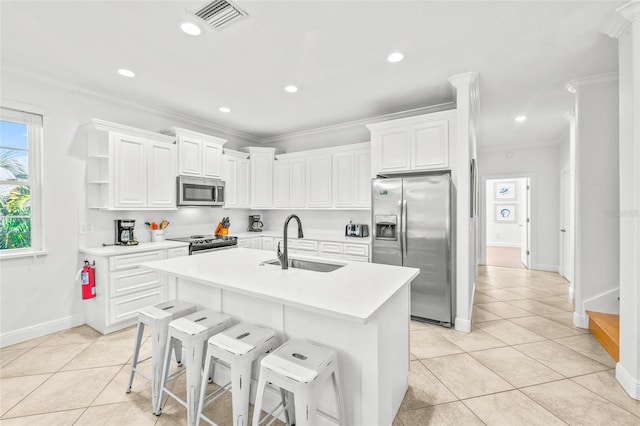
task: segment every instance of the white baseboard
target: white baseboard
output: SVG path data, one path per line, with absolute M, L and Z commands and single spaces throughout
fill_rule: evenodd
M 569 288 L 569 293 L 568 291 L 569 299 L 573 301 L 575 300 L 575 288 L 573 284 L 571 284 L 571 286 Z
M 584 301 L 583 304 L 584 310 L 599 312 L 615 315 L 620 315 L 620 301 L 619 303 L 620 288 L 616 287 L 605 292 L 599 294 Z
M 638 400 L 640 400 L 640 380 L 632 377 L 621 364 L 619 361 L 616 365 L 615 375 L 616 379 L 631 398 Z
M 516 248 L 520 248 L 522 244 L 518 243 L 500 242 L 487 242 L 486 246 L 489 247 L 494 246 L 492 247 L 497 247 Z
M 543 271 L 552 272 L 559 272 L 559 268 L 558 265 L 539 264 L 535 264 L 531 269 Z
M 85 319 L 84 314 L 78 314 L 30 326 L 0 334 L 0 348 L 2 348 L 36 338 L 67 329 L 85 324 Z
M 585 314 L 582 315 L 575 312 L 573 314 L 573 322 L 575 326 L 580 328 L 587 329 L 588 329 L 588 316 Z
M 468 333 L 471 332 L 471 321 L 467 319 L 461 319 L 457 317 L 456 316 L 455 323 L 455 330 Z

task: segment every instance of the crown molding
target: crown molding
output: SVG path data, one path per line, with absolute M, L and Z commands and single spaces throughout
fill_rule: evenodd
M 478 78 L 479 72 L 467 72 L 465 73 L 457 74 L 449 78 L 448 81 L 456 88 L 458 88 L 460 84 L 466 83 L 470 85 Z
M 633 0 L 616 9 L 602 28 L 600 32 L 609 36 L 609 37 L 618 39 L 625 31 L 628 25 L 633 21 L 640 20 L 640 0 Z
M 214 133 L 224 133 L 231 136 L 239 138 L 252 143 L 261 143 L 261 139 L 253 135 L 196 118 L 180 112 L 148 104 L 141 102 L 128 100 L 117 97 L 88 85 L 84 85 L 70 81 L 49 72 L 45 72 L 33 70 L 32 67 L 27 67 L 14 62 L 7 61 L 3 59 L 3 73 L 8 74 L 12 73 L 20 77 L 24 77 L 63 89 L 69 89 L 80 92 L 89 96 L 102 99 L 136 109 L 160 115 L 164 117 L 178 119 L 186 123 L 202 127 Z
M 610 72 L 612 73 L 607 73 L 591 76 L 579 78 L 569 81 L 566 85 L 566 89 L 571 93 L 575 94 L 579 88 L 605 84 L 614 83 L 618 83 L 618 72 Z
M 336 131 L 343 130 L 355 127 L 361 127 L 375 122 L 384 121 L 424 114 L 442 111 L 446 110 L 455 109 L 456 103 L 452 101 L 439 104 L 386 114 L 327 126 L 265 138 L 261 143 L 266 144 L 285 141 L 318 134 L 325 133 L 331 131 Z

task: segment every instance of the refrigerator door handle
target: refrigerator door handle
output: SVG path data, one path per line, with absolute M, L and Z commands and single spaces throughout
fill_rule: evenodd
M 408 255 L 407 238 L 407 200 L 402 200 L 402 209 L 401 226 L 402 244 L 403 258 Z

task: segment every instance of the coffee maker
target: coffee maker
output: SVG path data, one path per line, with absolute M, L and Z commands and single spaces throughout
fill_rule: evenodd
M 136 245 L 139 243 L 135 238 L 134 234 L 135 220 L 125 219 L 116 219 L 115 222 L 115 245 Z
M 263 224 L 260 219 L 262 217 L 259 215 L 250 215 L 249 218 L 249 224 L 248 231 L 253 232 L 261 232 L 262 230 Z

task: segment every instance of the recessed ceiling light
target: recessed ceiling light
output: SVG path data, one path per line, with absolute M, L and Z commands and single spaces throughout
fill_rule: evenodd
M 523 115 L 515 117 L 515 121 L 518 122 L 522 122 L 526 120 L 527 118 L 526 116 Z
M 131 78 L 135 77 L 135 73 L 133 71 L 126 69 L 118 69 L 117 71 L 120 75 Z
M 182 31 L 189 35 L 196 36 L 200 35 L 202 33 L 202 29 L 196 24 L 192 22 L 185 22 L 181 23 L 180 27 Z
M 289 85 L 284 88 L 285 91 L 290 93 L 294 93 L 298 91 L 298 88 L 295 86 L 293 85 Z
M 402 61 L 404 58 L 404 54 L 400 52 L 395 52 L 391 54 L 390 54 L 387 59 L 389 62 L 394 63 Z
M 231 109 L 228 107 L 222 106 L 224 107 L 220 107 L 219 110 L 220 112 L 227 113 L 231 112 Z

